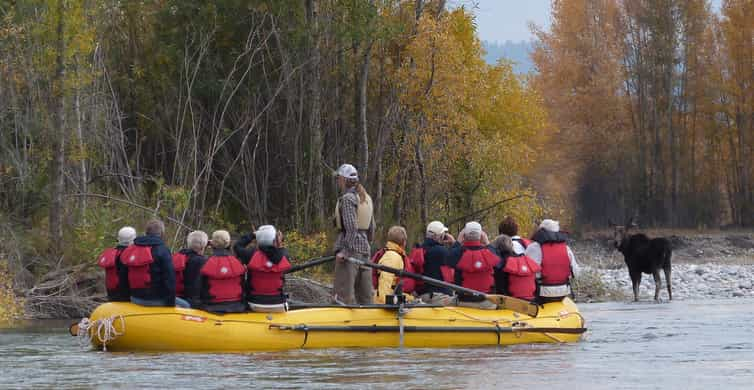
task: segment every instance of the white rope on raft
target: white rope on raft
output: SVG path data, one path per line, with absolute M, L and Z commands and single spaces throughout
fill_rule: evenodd
M 82 346 L 86 344 L 91 344 L 95 338 L 102 345 L 103 351 L 107 351 L 106 344 L 125 334 L 125 318 L 121 315 L 119 315 L 92 321 L 88 318 L 82 318 L 78 325 L 78 330 L 77 335 Z M 120 320 L 121 330 L 119 333 L 115 328 L 114 325 L 116 319 Z

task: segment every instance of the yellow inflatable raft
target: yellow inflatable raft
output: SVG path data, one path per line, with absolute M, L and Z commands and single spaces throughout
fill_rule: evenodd
M 282 313 L 249 313 L 218 315 L 199 310 L 162 307 L 145 307 L 127 303 L 107 303 L 99 306 L 89 318 L 72 327 L 71 333 L 90 338 L 93 347 L 113 351 L 172 351 L 227 352 L 265 351 L 304 348 L 342 348 L 351 347 L 370 348 L 393 347 L 446 347 L 576 342 L 586 330 L 584 320 L 573 302 L 567 298 L 562 302 L 544 304 L 535 318 L 505 310 L 486 310 L 458 307 L 406 306 L 402 308 L 385 306 L 373 307 L 349 307 L 327 306 L 295 309 Z

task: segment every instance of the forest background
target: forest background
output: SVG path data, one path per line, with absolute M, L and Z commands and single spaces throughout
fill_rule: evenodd
M 331 215 L 338 192 L 331 171 L 343 162 L 353 162 L 375 203 L 379 233 L 394 224 L 406 225 L 414 242 L 428 221 L 440 218 L 456 230 L 467 219 L 479 219 L 492 234 L 503 215 L 515 215 L 525 234 L 543 217 L 559 218 L 570 231 L 578 232 L 636 215 L 644 225 L 701 228 L 754 225 L 754 1 L 726 0 L 715 13 L 707 0 L 554 0 L 550 29 L 537 29 L 532 57 L 536 72 L 516 76 L 509 61 L 486 64 L 471 9 L 450 7 L 444 0 L 229 0 L 218 2 L 191 0 L 116 1 L 72 0 L 0 0 L 0 235 L 0 301 L 24 295 L 28 312 L 54 305 L 65 311 L 70 297 L 91 295 L 77 274 L 92 273 L 98 252 L 114 243 L 115 231 L 124 224 L 139 227 L 153 215 L 168 221 L 170 245 L 177 250 L 189 230 L 224 228 L 238 235 L 267 222 L 284 229 L 292 255 L 300 260 L 328 252 L 333 237 Z

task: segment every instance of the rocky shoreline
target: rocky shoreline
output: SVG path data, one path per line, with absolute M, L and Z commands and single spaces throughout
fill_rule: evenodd
M 754 265 L 710 264 L 674 264 L 671 278 L 674 300 L 748 297 L 754 297 Z M 596 272 L 607 290 L 616 291 L 626 299 L 632 299 L 633 291 L 627 269 L 603 269 L 587 267 L 585 272 Z M 640 300 L 650 300 L 654 298 L 655 285 L 652 275 L 644 274 L 640 287 Z M 668 296 L 665 286 L 664 275 L 662 275 L 662 287 L 660 295 L 661 300 L 667 300 Z

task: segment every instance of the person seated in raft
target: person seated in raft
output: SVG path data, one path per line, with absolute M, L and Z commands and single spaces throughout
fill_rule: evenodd
M 372 258 L 371 262 L 396 269 L 400 269 L 409 272 L 414 272 L 413 267 L 406 254 L 404 249 L 407 242 L 407 233 L 404 227 L 398 226 L 391 226 L 387 233 L 387 241 L 385 247 L 375 253 Z M 402 284 L 401 290 L 408 300 L 415 289 L 415 280 L 411 278 L 401 278 L 392 273 L 373 269 L 372 281 L 375 291 L 374 302 L 378 304 L 393 303 L 396 302 L 386 302 L 386 297 L 396 295 L 396 288 L 399 282 Z
M 127 267 L 121 261 L 120 256 L 125 249 L 132 244 L 136 236 L 136 230 L 129 226 L 125 226 L 118 231 L 117 236 L 117 246 L 105 249 L 99 256 L 98 265 L 105 270 L 106 292 L 107 290 L 108 301 L 115 302 L 117 301 L 126 302 L 130 301 Z
M 263 225 L 254 233 L 257 243 L 257 248 L 253 250 L 247 266 L 248 273 L 247 294 L 248 305 L 251 310 L 257 312 L 282 312 L 287 310 L 287 298 L 283 291 L 284 283 L 284 272 L 291 268 L 286 249 L 283 244 L 283 233 L 271 225 Z
M 130 293 L 130 302 L 144 306 L 176 306 L 189 308 L 189 304 L 185 300 L 176 297 L 175 276 L 171 252 L 163 241 L 165 227 L 162 221 L 155 219 L 147 223 L 144 236 L 134 238 L 134 244 L 125 249 L 121 255 L 121 261 L 127 266 L 127 277 Z
M 244 312 L 245 308 L 243 296 L 243 287 L 246 270 L 240 260 L 233 256 L 229 249 L 230 245 L 230 234 L 224 230 L 219 230 L 212 233 L 210 244 L 213 250 L 212 256 L 210 256 L 200 270 L 201 279 L 200 304 L 201 309 L 218 314 Z
M 513 243 L 513 248 L 515 252 L 523 253 L 528 245 L 533 241 L 523 238 L 519 234 L 519 228 L 517 222 L 512 216 L 508 216 L 499 224 L 498 229 L 500 235 L 506 235 L 510 237 Z
M 452 247 L 449 255 L 448 264 L 455 267 L 455 284 L 487 294 L 495 293 L 494 278 L 494 269 L 502 260 L 488 247 L 489 241 L 479 222 L 472 221 L 467 223 L 464 228 L 459 234 L 458 242 Z M 495 310 L 497 306 L 481 297 L 460 293 L 458 297 L 458 306 Z
M 495 286 L 497 294 L 509 295 L 516 298 L 533 301 L 536 295 L 536 275 L 540 270 L 540 266 L 533 260 L 527 257 L 522 250 L 522 247 L 515 246 L 515 242 L 508 235 L 500 235 L 495 239 L 491 245 L 492 248 L 502 260 L 495 268 Z
M 448 250 L 446 246 L 454 244 L 455 240 L 443 223 L 439 221 L 433 221 L 427 225 L 425 239 L 423 243 L 411 251 L 410 260 L 416 270 L 427 277 L 454 284 L 454 269 L 445 263 L 448 256 Z M 423 303 L 446 306 L 455 304 L 455 298 L 452 291 L 444 287 L 440 287 L 416 281 L 416 291 Z
M 201 269 L 207 261 L 207 257 L 203 255 L 208 243 L 208 237 L 206 233 L 202 231 L 194 231 L 188 234 L 186 241 L 188 247 L 182 250 L 177 253 L 186 257 L 185 264 L 185 269 L 183 273 L 184 294 L 185 298 L 190 304 L 192 308 L 199 308 L 201 305 Z
M 572 294 L 570 283 L 571 276 L 578 276 L 579 268 L 572 250 L 566 245 L 567 235 L 560 231 L 559 222 L 551 219 L 544 219 L 533 237 L 533 242 L 527 247 L 525 254 L 541 266 L 538 287 L 538 300 L 542 303 L 561 301 L 565 297 Z

